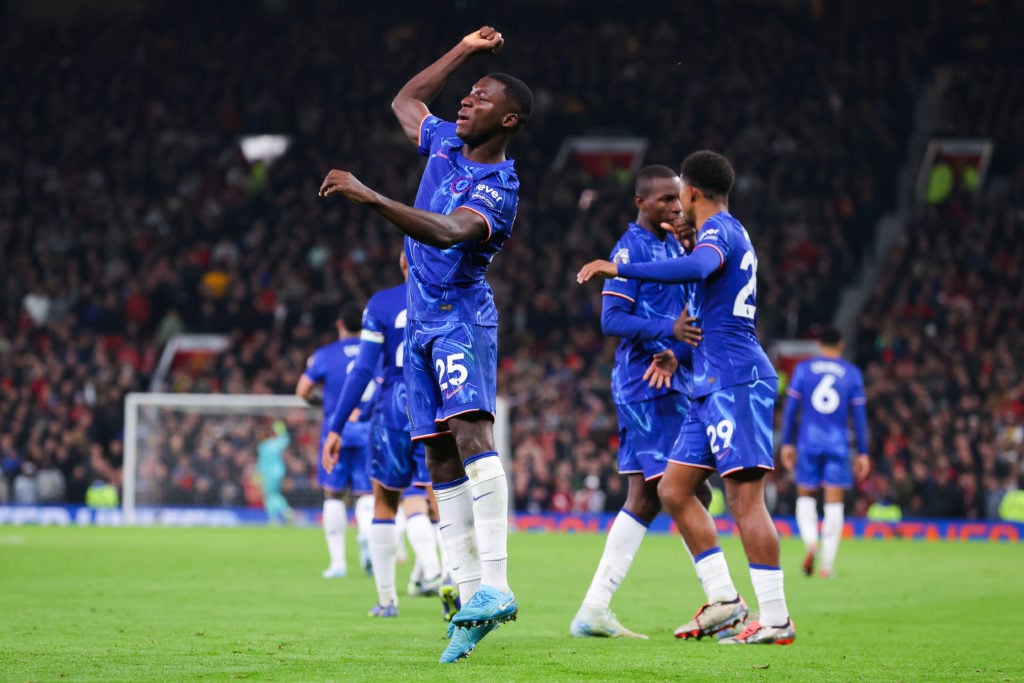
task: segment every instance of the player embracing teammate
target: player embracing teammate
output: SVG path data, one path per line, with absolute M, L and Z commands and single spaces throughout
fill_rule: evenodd
M 519 606 L 507 580 L 508 485 L 493 439 L 497 360 L 497 310 L 484 274 L 510 234 L 518 205 L 519 180 L 505 148 L 532 113 L 533 95 L 524 83 L 508 74 L 492 73 L 477 81 L 462 100 L 454 123 L 432 115 L 427 107 L 448 79 L 471 55 L 498 52 L 504 43 L 501 34 L 487 25 L 469 35 L 403 86 L 391 105 L 407 137 L 428 158 L 413 207 L 385 197 L 343 170 L 331 169 L 321 185 L 320 196 L 341 195 L 380 214 L 405 234 L 405 251 L 409 265 L 405 369 L 412 438 L 424 443 L 441 521 L 440 530 L 464 604 L 450 624 L 442 662 L 458 661 L 499 624 L 515 619 Z M 796 634 L 784 598 L 778 538 L 764 501 L 764 475 L 773 468 L 772 421 L 778 378 L 754 333 L 757 258 L 744 227 L 728 213 L 727 199 L 735 177 L 731 166 L 723 156 L 707 151 L 690 155 L 682 164 L 680 201 L 684 220 L 697 227 L 696 245 L 690 257 L 638 264 L 597 261 L 585 265 L 577 277 L 581 283 L 597 276 L 694 285 L 694 314 L 704 331 L 704 342 L 693 352 L 693 402 L 656 491 L 683 534 L 708 600 L 689 623 L 676 630 L 677 637 L 699 637 L 716 633 L 747 618 L 747 608 L 732 583 L 713 520 L 698 497 L 711 471 L 719 470 L 747 555 L 761 616 L 724 643 L 791 643 Z
M 748 610 L 732 582 L 713 519 L 696 495 L 712 471 L 718 471 L 724 481 L 726 497 L 743 542 L 760 611 L 759 620 L 750 621 L 738 635 L 719 641 L 726 644 L 791 643 L 796 633 L 785 602 L 778 536 L 764 501 L 764 475 L 773 469 L 772 421 L 779 379 L 755 334 L 757 258 L 745 228 L 728 212 L 728 199 L 735 177 L 731 164 L 721 154 L 703 150 L 689 155 L 681 164 L 681 202 L 684 219 L 697 228 L 696 245 L 690 256 L 658 262 L 618 264 L 600 260 L 585 264 L 576 277 L 581 284 L 595 277 L 633 279 L 669 283 L 694 283 L 693 311 L 705 337 L 693 353 L 693 404 L 673 447 L 657 490 L 663 504 L 681 530 L 708 600 L 691 621 L 676 629 L 677 638 L 701 637 L 715 634 L 746 618 Z

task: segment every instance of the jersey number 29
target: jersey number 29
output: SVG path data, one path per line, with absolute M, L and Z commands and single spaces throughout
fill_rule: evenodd
M 744 271 L 750 270 L 750 277 L 747 284 L 739 290 L 734 301 L 733 314 L 738 317 L 750 319 L 755 319 L 756 306 L 752 303 L 747 303 L 748 299 L 752 299 L 756 292 L 757 282 L 757 259 L 752 251 L 747 251 L 744 254 L 740 264 L 740 269 Z

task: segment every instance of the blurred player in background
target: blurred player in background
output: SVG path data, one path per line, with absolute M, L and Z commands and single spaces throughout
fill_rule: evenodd
M 856 366 L 842 358 L 843 340 L 837 328 L 827 327 L 819 335 L 820 354 L 797 364 L 786 392 L 787 396 L 783 416 L 783 444 L 780 451 L 781 463 L 789 469 L 796 467 L 795 477 L 797 489 L 796 517 L 800 534 L 807 550 L 803 566 L 804 573 L 809 576 L 813 574 L 819 539 L 818 529 L 817 490 L 823 489 L 824 519 L 821 532 L 821 576 L 832 577 L 844 522 L 844 492 L 853 485 L 855 479 L 862 481 L 870 472 L 867 437 L 867 402 L 862 374 Z M 857 446 L 857 454 L 851 469 L 849 431 L 851 417 Z M 798 411 L 800 415 L 799 435 L 796 429 Z
M 280 490 L 287 471 L 284 459 L 284 452 L 292 441 L 284 421 L 276 420 L 271 423 L 267 434 L 257 443 L 257 466 L 266 514 L 271 525 L 293 520 L 294 512 Z
M 494 72 L 478 80 L 460 102 L 455 123 L 431 115 L 428 105 L 453 73 L 473 54 L 494 54 L 504 45 L 500 32 L 486 26 L 465 36 L 456 46 L 405 84 L 391 104 L 406 136 L 428 159 L 413 208 L 381 195 L 344 170 L 331 170 L 321 185 L 321 197 L 337 194 L 375 210 L 406 234 L 405 248 L 410 268 L 406 369 L 413 438 L 424 441 L 441 521 L 441 532 L 463 600 L 462 609 L 454 616 L 441 662 L 453 662 L 469 653 L 497 625 L 515 618 L 519 607 L 507 579 L 508 484 L 494 443 L 493 424 L 496 400 L 497 346 L 497 311 L 484 273 L 510 234 L 518 206 L 519 181 L 512 160 L 505 154 L 509 142 L 532 114 L 533 94 L 520 79 Z
M 348 514 L 343 495 L 349 489 L 355 501 L 361 567 L 369 573 L 371 566 L 367 540 L 373 505 L 368 470 L 368 448 L 369 419 L 376 388 L 372 374 L 360 387 L 360 407 L 344 425 L 345 450 L 330 468 L 326 468 L 317 456 L 318 482 L 324 493 L 322 520 L 330 561 L 328 568 L 323 573 L 324 578 L 341 578 L 347 576 L 346 541 Z M 318 457 L 329 433 L 329 418 L 336 408 L 347 378 L 352 370 L 358 349 L 362 312 L 358 304 L 347 304 L 341 308 L 335 323 L 339 340 L 315 350 L 307 362 L 307 367 L 296 384 L 295 395 L 307 400 L 313 398 L 315 386 L 322 385 L 323 419 Z
M 685 285 L 673 285 L 635 280 L 609 279 L 604 284 L 601 321 L 603 334 L 620 338 L 612 375 L 612 396 L 617 408 L 619 431 L 618 471 L 628 478 L 627 500 L 609 530 L 606 545 L 586 597 L 569 627 L 573 637 L 648 637 L 624 628 L 610 608 L 610 601 L 627 574 L 649 526 L 662 508 L 656 488 L 666 466 L 667 456 L 688 411 L 692 360 L 688 350 L 665 386 L 651 387 L 645 379 L 651 359 L 684 338 L 696 346 L 701 335 L 686 312 L 688 293 Z M 617 263 L 655 262 L 681 257 L 684 249 L 665 226 L 677 222 L 681 215 L 680 178 L 667 166 L 655 165 L 642 168 L 636 177 L 634 202 L 639 213 L 613 248 L 611 259 Z
M 382 377 L 381 387 L 370 423 L 370 476 L 372 481 L 374 505 L 369 535 L 369 545 L 378 597 L 377 603 L 370 611 L 371 617 L 398 617 L 398 599 L 396 587 L 396 556 L 399 539 L 395 522 L 403 492 L 416 484 L 423 488 L 430 483 L 422 452 L 411 440 L 406 387 L 404 376 L 407 285 L 403 283 L 372 295 L 363 314 L 357 357 L 335 409 L 328 420 L 329 432 L 322 448 L 323 467 L 331 466 L 348 440 L 340 428 L 354 411 L 359 400 L 359 390 L 379 366 Z M 410 538 L 429 591 L 436 592 L 442 584 L 442 569 L 438 559 L 434 530 L 427 515 L 426 490 L 407 492 L 403 504 Z M 399 258 L 403 276 L 407 278 L 407 263 L 404 254 Z
M 586 264 L 577 275 L 580 283 L 595 277 L 620 277 L 678 283 L 695 282 L 694 309 L 705 338 L 694 352 L 694 403 L 673 450 L 659 488 L 661 499 L 683 534 L 708 600 L 690 622 L 675 630 L 678 638 L 700 637 L 718 633 L 744 620 L 749 612 L 732 582 L 712 517 L 698 499 L 697 492 L 713 470 L 722 474 L 727 500 L 742 539 L 760 609 L 759 620 L 751 621 L 737 636 L 719 641 L 726 644 L 791 643 L 796 634 L 785 602 L 778 536 L 764 501 L 764 475 L 773 469 L 772 424 L 778 377 L 755 334 L 757 258 L 745 228 L 728 212 L 728 196 L 736 176 L 727 158 L 708 150 L 691 154 L 683 161 L 681 197 L 684 219 L 698 228 L 696 249 L 685 258 L 653 263 L 625 264 L 597 261 Z

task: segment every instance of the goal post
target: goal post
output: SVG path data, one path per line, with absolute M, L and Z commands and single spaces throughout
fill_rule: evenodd
M 258 445 L 276 419 L 286 422 L 290 439 L 285 495 L 294 498 L 303 492 L 307 500 L 319 499 L 315 467 L 323 410 L 294 395 L 168 393 L 132 392 L 126 396 L 124 418 L 124 454 L 122 488 L 122 515 L 124 524 L 152 523 L 151 509 L 176 508 L 253 508 L 254 503 L 250 495 Z M 499 396 L 495 425 L 495 444 L 508 471 L 511 454 L 508 400 Z M 218 495 L 213 491 L 204 496 L 194 491 L 201 486 L 210 486 L 211 479 L 219 492 L 228 491 L 233 495 Z M 179 484 L 190 476 L 194 494 L 186 496 Z
M 230 432 L 234 440 L 242 443 L 239 450 L 251 446 L 251 456 L 255 463 L 255 450 L 260 438 L 257 425 L 262 418 L 280 419 L 299 426 L 303 443 L 319 436 L 321 410 L 295 395 L 163 393 L 148 393 L 132 392 L 125 399 L 122 510 L 125 524 L 135 524 L 141 487 L 148 491 L 159 485 L 139 466 L 150 463 L 158 470 L 173 463 L 157 461 L 177 454 L 168 449 L 176 442 L 174 438 L 200 440 Z M 191 450 L 201 448 L 206 458 L 206 449 L 214 445 L 214 458 L 219 454 L 215 444 L 186 442 L 182 445 Z M 199 418 L 190 420 L 168 419 L 168 415 L 186 416 L 191 414 Z M 213 425 L 196 423 L 205 420 L 216 421 Z M 184 423 L 190 426 L 188 430 L 180 430 Z

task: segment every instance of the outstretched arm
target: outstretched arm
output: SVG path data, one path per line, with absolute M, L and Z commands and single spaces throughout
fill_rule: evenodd
M 489 234 L 489 226 L 483 216 L 472 210 L 460 207 L 450 214 L 440 214 L 411 207 L 389 198 L 367 187 L 350 172 L 332 169 L 325 178 L 319 192 L 321 198 L 337 194 L 343 195 L 353 202 L 365 205 L 381 215 L 410 237 L 422 243 L 444 249 L 466 240 L 485 240 Z
M 681 283 L 699 281 L 705 279 L 721 267 L 722 261 L 717 251 L 709 248 L 696 248 L 690 256 L 662 261 L 631 264 L 617 264 L 597 259 L 584 265 L 577 275 L 577 281 L 581 284 L 595 277 L 611 278 L 618 277 L 653 281 L 667 283 Z
M 439 59 L 408 81 L 394 98 L 391 107 L 408 139 L 414 144 L 419 144 L 420 123 L 429 112 L 428 105 L 438 93 L 448 78 L 471 56 L 478 53 L 497 53 L 504 43 L 501 34 L 492 27 L 485 26 L 462 38 L 460 42 Z

